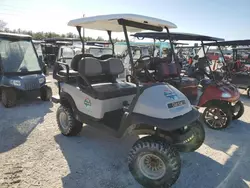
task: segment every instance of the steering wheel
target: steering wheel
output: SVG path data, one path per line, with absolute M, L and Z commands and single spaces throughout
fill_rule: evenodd
M 147 68 L 151 61 L 151 56 L 149 55 L 145 55 L 147 56 L 143 56 L 138 59 L 134 62 L 134 67 L 136 71 L 136 72 L 140 72 L 146 68 Z

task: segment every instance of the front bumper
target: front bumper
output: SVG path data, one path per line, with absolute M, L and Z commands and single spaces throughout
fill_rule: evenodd
M 132 124 L 144 124 L 151 125 L 163 130 L 168 131 L 173 131 L 181 128 L 187 125 L 191 125 L 190 124 L 198 119 L 200 115 L 199 111 L 193 107 L 192 106 L 192 110 L 189 112 L 181 116 L 176 117 L 171 119 L 161 119 L 147 116 L 142 114 L 134 113 L 132 114 L 131 118 Z

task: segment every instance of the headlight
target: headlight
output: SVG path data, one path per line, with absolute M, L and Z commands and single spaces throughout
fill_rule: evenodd
M 18 80 L 10 80 L 10 84 L 16 86 L 21 86 L 21 82 Z
M 39 78 L 39 83 L 41 84 L 45 82 L 45 79 L 43 78 Z
M 221 96 L 223 98 L 228 98 L 232 97 L 230 93 L 224 92 L 223 92 Z

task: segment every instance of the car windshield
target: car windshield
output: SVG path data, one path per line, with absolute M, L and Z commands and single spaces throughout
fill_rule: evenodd
M 4 72 L 27 72 L 40 71 L 41 69 L 39 64 L 38 59 L 31 41 L 25 40 L 13 40 L 1 39 L 0 37 L 0 48 L 1 62 L 3 66 Z
M 110 48 L 89 48 L 89 53 L 95 56 L 95 57 L 99 57 L 105 54 L 105 55 L 108 54 L 112 55 L 112 49 Z

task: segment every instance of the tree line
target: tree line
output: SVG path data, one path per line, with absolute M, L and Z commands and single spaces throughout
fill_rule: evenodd
M 66 33 L 64 34 L 60 34 L 53 32 L 44 32 L 42 31 L 38 32 L 23 30 L 19 28 L 20 29 L 10 29 L 6 27 L 7 23 L 2 20 L 0 20 L 0 32 L 16 33 L 21 34 L 26 34 L 32 36 L 33 39 L 36 40 L 41 40 L 47 38 L 53 38 L 57 37 L 62 38 L 79 38 L 79 36 L 71 32 Z M 104 39 L 100 36 L 96 38 L 90 37 L 84 37 L 85 41 L 104 41 Z M 117 38 L 112 40 L 115 42 L 123 42 L 126 40 L 121 40 Z

